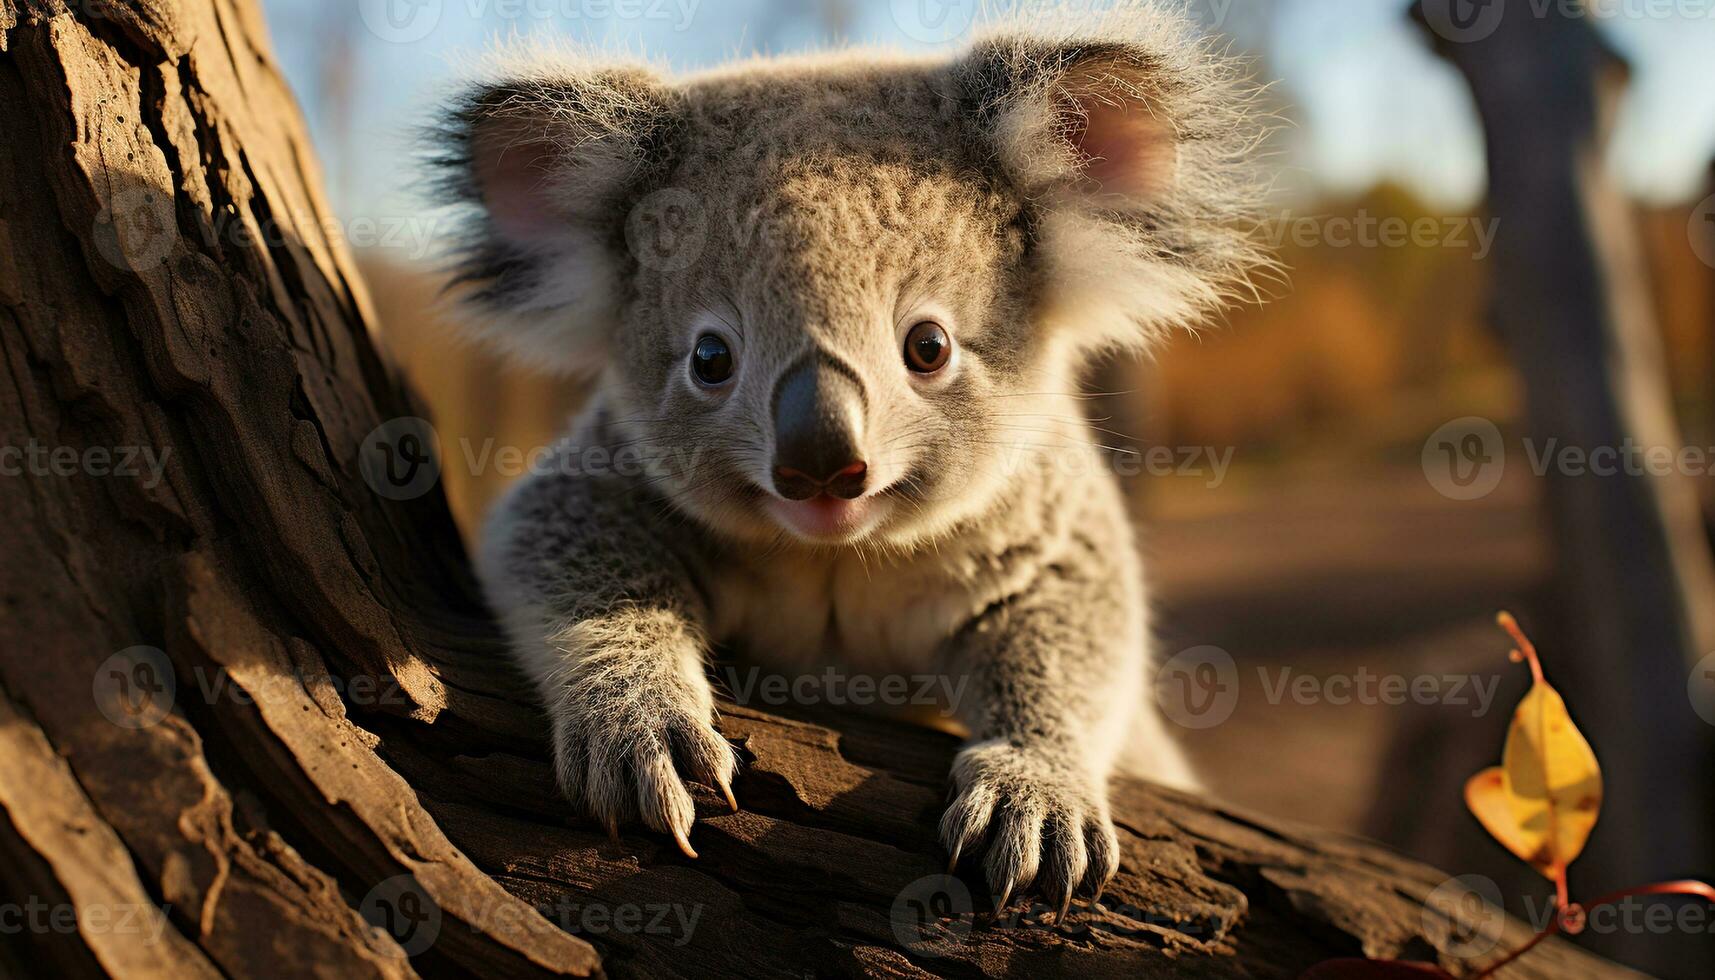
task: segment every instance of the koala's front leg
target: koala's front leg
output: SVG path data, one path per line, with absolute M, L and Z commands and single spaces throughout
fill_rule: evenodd
M 1044 574 L 1032 590 L 991 607 L 956 636 L 949 652 L 950 667 L 966 680 L 955 707 L 973 734 L 951 767 L 954 800 L 942 819 L 941 834 L 956 866 L 961 854 L 987 839 L 986 874 L 1002 908 L 1013 893 L 1036 881 L 1064 916 L 1074 894 L 1086 890 L 1096 898 L 1118 869 L 1119 850 L 1109 814 L 1107 780 L 1142 702 L 1146 653 L 1140 585 L 1127 576 L 1104 576 L 1093 563 L 1084 572 L 1062 566 Z M 1185 767 L 1174 744 L 1165 741 L 1151 749 L 1163 770 L 1184 779 Z
M 653 507 L 622 484 L 557 473 L 527 479 L 500 504 L 489 524 L 479 565 L 485 587 L 511 638 L 513 653 L 535 685 L 551 720 L 555 768 L 560 788 L 575 807 L 615 833 L 619 824 L 635 817 L 654 830 L 673 835 L 685 854 L 695 857 L 688 838 L 695 809 L 682 777 L 720 788 L 736 811 L 730 786 L 737 762 L 732 749 L 712 726 L 713 700 L 704 666 L 703 605 L 682 560 L 668 547 Z

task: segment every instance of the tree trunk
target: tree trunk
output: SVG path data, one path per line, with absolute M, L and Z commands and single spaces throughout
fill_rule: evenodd
M 655 836 L 630 832 L 617 842 L 567 815 L 553 790 L 540 719 L 506 667 L 439 491 L 398 503 L 370 489 L 358 459 L 367 434 L 414 409 L 371 341 L 365 292 L 331 227 L 312 154 L 251 0 L 0 1 L 0 440 L 8 473 L 0 482 L 0 897 L 0 974 L 158 976 L 925 975 L 1290 976 L 1328 956 L 1458 953 L 1423 903 L 1445 877 L 1357 840 L 1283 826 L 1130 781 L 1115 787 L 1125 866 L 1099 911 L 1080 911 L 1064 930 L 1030 916 L 987 917 L 976 883 L 945 879 L 934 830 L 952 738 L 850 716 L 815 724 L 727 705 L 721 725 L 746 758 L 734 815 L 703 794 L 695 863 Z M 1551 942 L 1511 972 L 1516 976 L 1622 975 L 1622 971 Z
M 1433 29 L 1440 51 L 1468 78 L 1488 142 L 1489 207 L 1497 221 L 1492 318 L 1524 382 L 1527 432 L 1540 452 L 1633 446 L 1678 451 L 1681 444 L 1635 214 L 1602 161 L 1627 71 L 1586 17 L 1559 5 L 1426 3 L 1417 15 Z M 1712 740 L 1686 697 L 1691 669 L 1715 642 L 1715 575 L 1690 474 L 1647 471 L 1607 476 L 1549 466 L 1544 489 L 1557 556 L 1553 599 L 1538 640 L 1555 651 L 1555 679 L 1606 766 L 1603 817 L 1574 876 L 1599 890 L 1656 878 L 1706 874 L 1715 868 L 1707 779 Z M 1629 934 L 1596 941 L 1601 949 L 1661 971 L 1702 976 L 1715 967 L 1706 936 Z M 1471 11 L 1467 22 L 1447 22 L 1447 9 Z M 1532 465 L 1526 452 L 1506 465 Z

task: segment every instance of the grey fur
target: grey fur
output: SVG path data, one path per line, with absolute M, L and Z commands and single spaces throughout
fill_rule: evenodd
M 1247 287 L 1264 260 L 1252 237 L 1258 188 L 1244 162 L 1261 131 L 1236 68 L 1171 17 L 1139 4 L 1082 33 L 1010 29 L 940 62 L 853 54 L 749 63 L 671 84 L 643 69 L 532 55 L 463 99 L 446 134 L 445 174 L 456 197 L 489 206 L 472 224 L 461 272 L 479 335 L 556 366 L 599 373 L 595 397 L 561 450 L 587 463 L 591 446 L 633 454 L 642 465 L 579 472 L 575 463 L 523 481 L 494 511 L 478 562 L 485 585 L 552 717 L 559 782 L 577 809 L 610 826 L 637 817 L 654 830 L 688 835 L 695 814 L 681 777 L 727 786 L 736 758 L 715 731 L 704 661 L 711 640 L 801 667 L 828 655 L 868 669 L 951 672 L 967 680 L 958 710 L 973 736 L 952 767 L 956 794 L 940 828 L 950 850 L 971 852 L 987 839 L 987 877 L 1003 894 L 1032 884 L 1063 901 L 1112 877 L 1118 858 L 1105 783 L 1123 750 L 1160 781 L 1189 786 L 1192 772 L 1144 697 L 1148 644 L 1144 579 L 1124 505 L 1080 415 L 1074 379 L 1095 351 L 1146 344 L 1171 326 L 1190 326 Z M 825 362 L 851 394 L 820 409 L 863 450 L 869 490 L 845 525 L 819 535 L 787 522 L 771 490 L 776 378 L 807 356 Z M 934 376 L 911 374 L 900 355 L 907 330 L 931 318 L 953 336 L 954 361 Z M 735 353 L 736 375 L 719 389 L 696 383 L 686 363 L 701 334 L 720 335 Z M 1130 171 L 1079 154 L 1090 145 L 1137 150 Z

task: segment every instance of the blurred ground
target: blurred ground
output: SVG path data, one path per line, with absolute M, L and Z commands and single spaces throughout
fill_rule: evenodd
M 1462 813 L 1460 788 L 1469 774 L 1497 759 L 1506 720 L 1526 677 L 1506 660 L 1507 643 L 1493 624 L 1494 611 L 1506 605 L 1519 609 L 1547 574 L 1549 559 L 1530 478 L 1516 472 L 1497 491 L 1480 501 L 1454 502 L 1432 490 L 1415 462 L 1354 469 L 1351 464 L 1287 465 L 1185 500 L 1158 500 L 1145 507 L 1145 531 L 1156 595 L 1157 627 L 1164 654 L 1209 643 L 1230 653 L 1238 666 L 1240 697 L 1228 722 L 1183 736 L 1217 796 L 1270 813 L 1380 838 L 1426 857 L 1446 844 L 1423 832 L 1423 816 L 1435 809 L 1461 821 L 1456 832 L 1480 841 L 1483 833 Z M 1275 696 L 1284 669 L 1318 678 L 1392 675 L 1434 678 L 1451 692 L 1455 677 L 1476 677 L 1494 691 L 1492 704 L 1359 703 L 1339 704 Z M 1457 756 L 1475 753 L 1468 766 Z

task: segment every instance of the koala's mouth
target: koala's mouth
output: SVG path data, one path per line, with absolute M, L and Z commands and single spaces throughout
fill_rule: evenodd
M 882 518 L 890 502 L 884 495 L 873 494 L 847 500 L 824 493 L 808 499 L 795 501 L 771 496 L 766 505 L 769 515 L 785 529 L 799 538 L 813 543 L 836 544 L 855 541 L 874 528 Z

